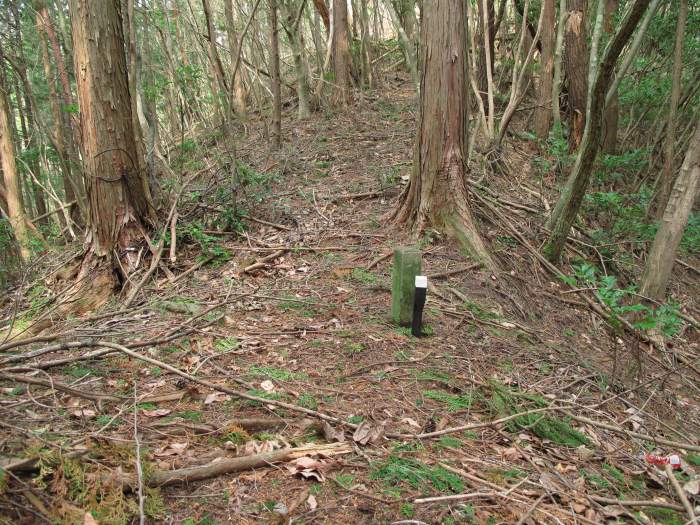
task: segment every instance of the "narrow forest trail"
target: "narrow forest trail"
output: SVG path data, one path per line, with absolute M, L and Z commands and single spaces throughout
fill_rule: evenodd
M 497 276 L 473 267 L 451 243 L 432 233 L 418 240 L 431 285 L 425 318 L 429 335 L 417 340 L 389 322 L 392 248 L 412 241 L 390 227 L 386 218 L 410 169 L 415 116 L 410 85 L 397 82 L 379 99 L 373 91 L 348 112 L 319 114 L 300 124 L 284 118 L 282 153 L 266 155 L 261 122 L 253 120 L 236 152 L 252 174 L 280 174 L 245 190 L 246 231 L 239 235 L 216 233 L 191 219 L 211 212 L 200 198 L 210 183 L 205 176 L 195 180 L 181 220 L 189 228 L 191 241 L 178 249 L 177 263 L 185 273 L 201 256 L 215 259 L 174 283 L 165 277 L 144 291 L 146 301 L 121 313 L 116 303 L 88 319 L 60 321 L 54 329 L 122 344 L 146 342 L 138 352 L 211 383 L 277 402 L 289 403 L 360 426 L 360 430 L 344 429 L 350 452 L 308 463 L 284 463 L 146 491 L 146 508 L 154 523 L 315 523 L 515 523 L 528 514 L 541 523 L 647 522 L 634 508 L 611 505 L 609 499 L 659 501 L 641 510 L 659 523 L 684 523 L 685 514 L 657 468 L 646 463 L 641 452 L 683 453 L 685 476 L 698 468 L 698 376 L 681 376 L 666 360 L 623 334 L 613 337 L 577 293 L 564 293 L 564 283 L 545 271 L 500 219 L 484 220 L 493 205 L 510 221 L 539 225 L 548 179 L 540 189 L 524 185 L 531 166 L 527 141 L 508 146 L 510 178 L 494 181 L 473 174 L 485 186 L 476 215 L 503 271 Z M 186 380 L 156 365 L 113 353 L 100 359 L 66 363 L 51 376 L 83 392 L 115 392 L 119 399 L 97 401 L 68 393 L 68 411 L 52 396 L 31 397 L 31 388 L 2 398 L 3 424 L 30 429 L 5 440 L 3 454 L 29 458 L 38 449 L 47 472 L 53 472 L 51 493 L 66 495 L 56 514 L 69 519 L 90 508 L 108 524 L 134 512 L 134 498 L 113 490 L 119 473 L 134 474 L 134 394 L 138 399 L 137 422 L 146 473 L 208 463 L 213 458 L 273 451 L 281 447 L 324 443 L 342 435 L 342 424 L 320 425 L 320 419 L 285 408 L 238 398 Z M 224 145 L 193 151 L 184 170 L 223 165 Z M 695 452 L 643 441 L 628 431 L 695 445 Z M 51 359 L 77 357 L 86 350 L 45 355 L 21 366 L 40 367 Z M 91 461 L 62 458 L 47 452 L 60 443 Z M 467 425 L 473 428 L 413 439 L 408 436 L 448 430 Z M 689 333 L 680 354 L 697 347 L 697 336 Z M 529 412 L 494 426 L 488 422 L 524 412 Z M 261 429 L 250 423 L 249 418 L 267 418 Z M 87 494 L 110 494 L 99 503 Z

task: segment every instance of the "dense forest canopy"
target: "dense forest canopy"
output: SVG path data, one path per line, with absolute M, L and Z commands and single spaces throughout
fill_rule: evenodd
M 12 0 L 0 0 L 0 376 L 8 412 L 0 421 L 7 438 L 0 441 L 0 523 L 125 523 L 177 516 L 181 523 L 224 523 L 220 510 L 188 515 L 164 487 L 216 475 L 178 472 L 185 442 L 158 443 L 137 421 L 167 416 L 173 409 L 156 407 L 159 391 L 212 409 L 226 397 L 244 416 L 226 432 L 231 472 L 284 461 L 291 471 L 323 483 L 325 462 L 350 452 L 370 469 L 332 478 L 352 499 L 347 515 L 315 514 L 322 492 L 307 488 L 300 499 L 264 499 L 254 511 L 238 506 L 232 522 L 285 522 L 508 523 L 598 522 L 691 523 L 697 519 L 697 467 L 700 283 L 700 6 L 696 0 Z M 528 434 L 569 451 L 594 447 L 596 431 L 627 441 L 589 473 L 586 456 L 579 465 L 574 511 L 563 495 L 575 485 L 542 481 L 554 464 L 530 462 L 541 471 L 534 489 L 517 492 L 506 475 L 486 477 L 442 459 L 425 463 L 420 452 L 447 427 L 467 429 L 474 406 L 481 421 L 504 419 L 481 443 Z M 404 245 L 418 246 L 429 281 L 425 340 L 393 327 L 377 332 L 387 309 L 388 276 L 402 261 L 392 250 Z M 381 362 L 386 376 L 410 363 L 419 402 L 409 410 L 372 401 L 366 411 L 328 401 L 340 381 L 367 375 Z M 261 438 L 250 427 L 300 415 L 321 421 L 316 438 L 329 443 L 304 456 L 299 436 Z M 665 479 L 643 480 L 628 460 L 663 434 L 667 453 L 684 451 L 682 476 L 651 460 Z M 552 382 L 545 365 L 582 384 L 582 404 L 610 411 L 574 411 L 577 400 Z M 487 356 L 527 348 L 543 360 L 524 385 L 527 362 L 509 357 L 509 372 Z M 120 439 L 134 445 L 137 454 L 120 457 L 131 470 L 123 479 L 105 477 L 123 464 L 105 451 Z M 466 347 L 481 348 L 477 375 L 445 364 Z M 597 421 L 641 418 L 649 400 L 669 390 L 624 437 Z M 520 462 L 515 479 L 533 477 L 523 439 L 500 459 Z M 342 353 L 335 369 L 316 372 L 313 350 Z M 274 335 L 300 341 L 280 353 L 258 340 Z M 220 428 L 197 418 L 182 433 L 216 435 Z M 392 453 L 345 451 L 346 438 L 357 446 L 394 446 Z M 435 454 L 458 451 L 465 444 L 446 435 Z M 485 494 L 450 503 L 438 497 L 469 492 L 464 484 Z M 508 486 L 516 492 L 511 509 L 492 494 Z M 409 398 L 393 383 L 387 388 L 400 405 Z M 237 379 L 226 375 L 218 354 L 226 355 Z M 362 499 L 386 508 L 363 514 Z M 125 372 L 112 380 L 100 365 Z M 377 488 L 393 482 L 397 492 Z

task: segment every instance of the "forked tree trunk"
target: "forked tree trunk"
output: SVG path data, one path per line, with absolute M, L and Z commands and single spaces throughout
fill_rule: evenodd
M 588 43 L 587 0 L 568 0 L 567 8 L 568 12 L 564 36 L 565 41 L 564 66 L 568 82 L 569 139 L 569 146 L 571 151 L 578 149 L 584 134 L 588 84 L 587 79 L 589 55 Z
M 543 0 L 543 17 L 540 40 L 542 49 L 541 56 L 541 63 L 538 88 L 538 106 L 535 113 L 535 133 L 539 139 L 544 140 L 548 137 L 550 128 L 552 113 L 552 105 L 559 102 L 552 100 L 552 93 L 554 62 L 554 56 L 556 21 L 555 0 Z
M 26 262 L 31 257 L 29 232 L 26 223 L 26 218 L 21 196 L 21 188 L 17 171 L 13 135 L 13 127 L 11 123 L 14 117 L 11 111 L 4 71 L 0 71 L 0 165 L 2 169 L 4 184 L 4 199 L 6 203 L 6 210 L 9 221 L 20 249 L 20 257 Z
M 656 220 L 660 219 L 664 213 L 669 197 L 673 183 L 674 147 L 675 143 L 677 114 L 681 88 L 681 78 L 683 63 L 683 44 L 688 8 L 687 0 L 679 0 L 679 13 L 676 28 L 676 40 L 675 44 L 671 95 L 664 147 L 664 161 L 662 171 L 657 181 L 657 186 L 652 200 L 649 204 L 648 216 Z
M 666 289 L 671 272 L 673 268 L 677 250 L 700 187 L 700 122 L 698 122 L 693 136 L 688 147 L 681 169 L 674 185 L 663 215 L 660 226 L 656 234 L 646 262 L 645 268 L 640 285 L 641 294 L 656 301 L 663 302 Z
M 128 83 L 120 0 L 99 0 L 99 9 L 89 0 L 70 0 L 77 90 L 80 104 L 80 121 L 89 209 L 89 231 L 90 251 L 98 257 L 112 256 L 114 249 L 125 249 L 132 245 L 138 225 L 154 215 L 146 178 L 139 171 Z
M 270 0 L 269 8 L 270 38 L 270 59 L 271 81 L 271 89 L 273 96 L 272 141 L 272 148 L 277 151 L 281 145 L 281 89 L 280 70 L 279 41 L 277 15 L 277 0 Z
M 333 15 L 332 19 L 333 27 L 332 54 L 335 90 L 333 96 L 333 102 L 338 105 L 346 105 L 350 103 L 351 69 L 351 61 L 349 49 L 347 0 L 333 0 Z
M 586 124 L 583 139 L 572 171 L 560 195 L 548 224 L 552 232 L 543 248 L 544 255 L 551 261 L 558 261 L 573 223 L 576 217 L 587 188 L 600 145 L 606 94 L 613 75 L 617 59 L 634 32 L 648 5 L 650 0 L 634 0 L 619 28 L 607 46 L 600 64 L 591 93 L 590 118 Z
M 411 224 L 418 233 L 428 225 L 444 229 L 456 238 L 472 257 L 491 268 L 495 265 L 477 231 L 471 215 L 466 184 L 466 157 L 468 145 L 467 125 L 468 121 L 467 63 L 465 6 L 461 0 L 425 0 L 421 28 L 421 51 L 423 68 L 421 78 L 418 127 L 414 152 L 413 173 L 408 187 L 395 214 L 396 222 Z

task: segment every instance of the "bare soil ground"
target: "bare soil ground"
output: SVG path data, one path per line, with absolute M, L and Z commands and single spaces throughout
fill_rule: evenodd
M 49 333 L 63 334 L 59 341 L 90 340 L 94 346 L 60 350 L 13 363 L 4 361 L 18 349 L 6 349 L 1 358 L 0 453 L 6 458 L 39 458 L 39 463 L 3 475 L 0 511 L 5 523 L 91 523 L 86 511 L 99 523 L 127 523 L 138 518 L 137 496 L 119 480 L 135 480 L 134 404 L 144 474 L 203 464 L 211 460 L 345 439 L 350 452 L 305 463 L 284 462 L 145 491 L 147 523 L 331 523 L 686 523 L 690 519 L 662 467 L 649 464 L 643 453 L 680 454 L 684 463 L 676 474 L 681 486 L 697 478 L 700 419 L 697 332 L 687 327 L 661 351 L 621 331 L 614 332 L 585 302 L 591 291 L 574 292 L 542 266 L 508 225 L 537 249 L 546 202 L 554 200 L 554 175 L 544 174 L 540 188 L 532 185 L 532 144 L 516 139 L 506 152 L 511 174 L 482 176 L 478 161 L 473 174 L 483 188 L 473 199 L 480 225 L 503 271 L 497 276 L 472 267 L 449 240 L 432 231 L 418 239 L 431 284 L 425 318 L 428 336 L 417 339 L 389 321 L 392 248 L 416 240 L 392 228 L 386 219 L 409 172 L 415 116 L 410 86 L 397 82 L 380 95 L 369 93 L 347 112 L 322 113 L 305 122 L 284 121 L 284 152 L 267 155 L 262 123 L 253 120 L 237 154 L 255 174 L 280 174 L 270 185 L 249 191 L 240 203 L 251 217 L 243 234 L 226 234 L 196 227 L 178 247 L 176 262 L 166 261 L 175 278 L 197 264 L 204 246 L 213 260 L 174 283 L 163 274 L 143 291 L 135 306 L 120 312 L 118 300 L 84 319 L 57 319 Z M 180 224 L 207 223 L 206 189 L 227 169 L 221 159 L 224 145 L 194 152 L 212 170 L 194 180 Z M 75 359 L 101 348 L 95 341 L 111 341 L 216 385 L 268 399 L 269 403 L 243 399 L 197 384 L 156 365 L 117 352 L 90 360 Z M 677 267 L 672 289 L 684 312 L 697 312 L 698 280 L 692 269 Z M 32 307 L 46 292 L 31 295 L 26 286 L 5 301 L 3 319 Z M 6 374 L 71 385 L 78 393 L 21 383 Z M 334 422 L 324 429 L 320 418 L 274 404 L 286 403 L 334 417 L 360 429 Z M 492 426 L 493 420 L 543 408 Z M 241 420 L 265 417 L 262 428 Z M 53 342 L 38 342 L 20 351 L 43 348 Z M 645 500 L 622 507 L 612 500 Z M 118 399 L 95 399 L 96 392 Z M 693 503 L 692 482 L 686 495 Z

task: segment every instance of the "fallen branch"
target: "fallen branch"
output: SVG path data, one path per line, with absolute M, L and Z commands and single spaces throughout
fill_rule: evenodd
M 684 509 L 681 505 L 655 500 L 618 500 L 614 498 L 610 498 L 594 495 L 587 495 L 588 498 L 598 503 L 609 505 L 618 505 L 624 507 L 642 507 L 649 506 L 666 508 L 678 511 L 683 511 Z
M 332 203 L 336 203 L 342 200 L 349 200 L 365 198 L 371 198 L 381 196 L 383 195 L 392 188 L 384 188 L 386 189 L 375 191 L 367 192 L 352 194 L 341 195 L 336 197 L 331 200 Z
M 9 381 L 32 385 L 36 385 L 64 392 L 74 396 L 79 397 L 97 402 L 106 401 L 118 402 L 122 400 L 118 397 L 105 394 L 94 393 L 90 393 L 70 387 L 62 383 L 37 378 L 18 374 L 11 374 L 4 372 L 0 372 L 0 378 Z
M 152 487 L 158 487 L 207 479 L 225 474 L 269 466 L 273 464 L 285 462 L 304 456 L 315 455 L 331 456 L 349 453 L 353 451 L 352 446 L 348 443 L 335 443 L 329 444 L 305 446 L 240 457 L 219 459 L 203 465 L 190 467 L 168 471 L 155 471 L 148 477 L 147 484 Z
M 587 424 L 608 430 L 613 432 L 630 436 L 650 442 L 656 443 L 672 447 L 678 449 L 682 449 L 696 452 L 700 452 L 700 446 L 695 445 L 688 443 L 674 441 L 648 435 L 624 429 L 620 427 L 590 419 L 585 417 L 572 414 L 566 411 L 562 408 L 558 408 L 558 410 L 562 410 L 568 417 L 581 423 Z
M 258 261 L 244 268 L 243 273 L 250 273 L 255 270 L 264 268 L 268 267 L 268 263 L 280 257 L 288 251 L 285 247 L 264 257 Z
M 482 266 L 482 263 L 476 263 L 468 266 L 446 271 L 433 273 L 426 276 L 430 279 L 435 279 L 442 278 L 461 273 L 466 272 L 478 268 Z
M 486 498 L 497 497 L 499 493 L 491 492 L 484 493 L 476 492 L 475 493 L 461 494 L 421 498 L 413 500 L 413 504 L 420 504 L 437 502 L 456 501 L 461 501 L 471 499 Z

